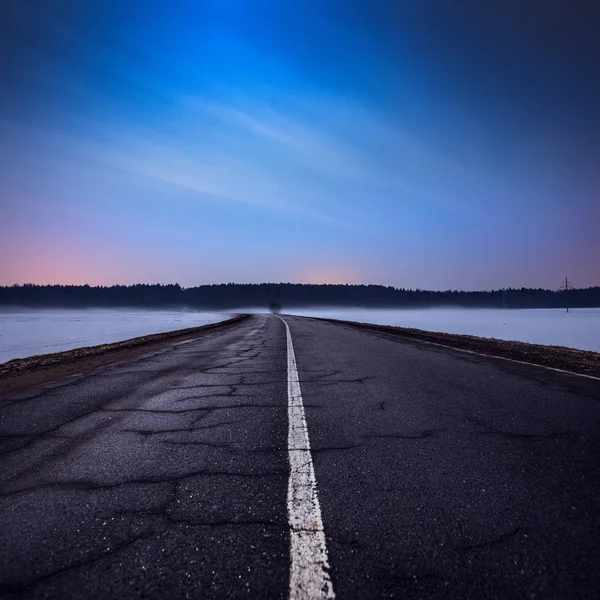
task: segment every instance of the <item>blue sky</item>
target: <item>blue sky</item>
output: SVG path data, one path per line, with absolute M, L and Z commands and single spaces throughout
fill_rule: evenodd
M 542 12 L 539 2 L 509 2 L 499 6 L 473 1 L 342 2 L 213 0 L 202 2 L 69 2 L 23 2 L 3 10 L 4 91 L 0 95 L 0 158 L 3 168 L 0 192 L 0 283 L 91 283 L 178 282 L 184 285 L 234 281 L 360 282 L 435 289 L 557 286 L 567 273 L 577 286 L 600 285 L 599 193 L 598 39 L 593 27 L 593 4 L 549 2 Z

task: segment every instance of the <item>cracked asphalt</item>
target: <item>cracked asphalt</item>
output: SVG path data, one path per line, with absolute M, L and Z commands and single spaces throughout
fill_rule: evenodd
M 334 587 L 337 598 L 599 598 L 600 594 L 600 382 L 401 340 L 376 332 L 299 317 L 285 317 L 290 325 L 304 401 Z M 103 368 L 92 374 L 0 399 L 0 597 L 5 598 L 287 598 L 290 558 L 286 499 L 288 478 L 287 437 L 287 370 L 285 326 L 278 319 L 262 314 L 228 329 Z

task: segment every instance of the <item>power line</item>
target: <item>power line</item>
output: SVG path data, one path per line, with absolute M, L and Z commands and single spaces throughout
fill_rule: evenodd
M 572 289 L 573 287 L 571 283 L 566 276 L 564 282 L 561 286 L 561 289 L 565 291 L 565 297 L 566 311 L 568 314 L 569 310 L 568 293 L 569 289 Z

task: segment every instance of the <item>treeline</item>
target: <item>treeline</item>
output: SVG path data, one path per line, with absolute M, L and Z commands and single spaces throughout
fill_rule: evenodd
M 267 308 L 270 303 L 279 303 L 285 312 L 285 307 L 359 307 L 382 308 L 447 306 L 503 308 L 533 308 L 600 307 L 600 287 L 562 291 L 523 288 L 488 291 L 440 291 L 414 290 L 376 285 L 331 285 L 282 283 L 244 284 L 230 283 L 183 288 L 179 285 L 139 284 L 129 286 L 47 285 L 42 286 L 30 284 L 0 287 L 0 305 L 34 307 L 185 307 L 201 309 L 233 309 L 258 307 Z

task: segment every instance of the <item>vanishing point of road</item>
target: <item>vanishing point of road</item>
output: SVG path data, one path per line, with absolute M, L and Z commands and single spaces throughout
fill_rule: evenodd
M 279 599 L 430 598 L 600 598 L 600 381 L 466 353 L 339 324 L 299 317 L 256 315 L 236 325 L 107 366 L 91 374 L 0 397 L 0 598 L 275 598 Z

